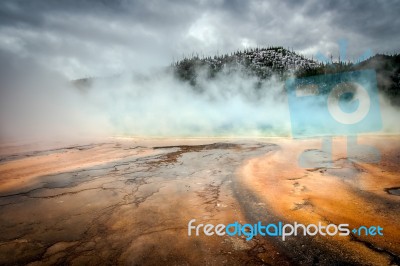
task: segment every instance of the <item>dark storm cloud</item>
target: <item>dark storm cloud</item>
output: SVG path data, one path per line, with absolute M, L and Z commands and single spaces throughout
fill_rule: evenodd
M 316 1 L 311 4 L 307 5 L 304 11 L 307 16 L 316 17 L 318 22 L 321 17 L 326 16 L 330 17 L 330 24 L 333 28 L 343 32 L 343 34 L 348 36 L 347 38 L 354 41 L 354 46 L 350 45 L 349 49 L 353 49 L 353 53 L 360 52 L 362 48 L 370 48 L 376 52 L 399 52 L 399 47 L 400 35 L 398 30 L 400 26 L 400 19 L 398 15 L 400 11 L 400 1 L 359 1 L 331 0 L 329 1 Z
M 247 46 L 266 45 L 280 45 L 292 48 L 309 56 L 315 55 L 319 51 L 325 54 L 338 52 L 337 41 L 343 38 L 349 40 L 349 58 L 355 58 L 370 47 L 374 52 L 388 52 L 399 51 L 400 35 L 398 35 L 400 6 L 399 1 L 283 1 L 274 0 L 270 1 L 183 1 L 87 1 L 1 1 L 0 6 L 0 49 L 10 58 L 17 57 L 28 58 L 47 68 L 60 72 L 70 78 L 105 75 L 128 71 L 168 65 L 172 60 L 195 52 L 208 55 L 233 51 Z

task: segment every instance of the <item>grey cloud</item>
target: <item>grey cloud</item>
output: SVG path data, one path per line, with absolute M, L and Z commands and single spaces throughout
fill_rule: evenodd
M 315 0 L 305 1 L 238 1 L 123 1 L 6 1 L 0 2 L 0 50 L 15 57 L 28 57 L 49 69 L 58 71 L 70 78 L 77 78 L 85 76 L 101 76 L 131 70 L 139 71 L 151 67 L 166 66 L 173 60 L 195 52 L 208 55 L 229 52 L 248 46 L 261 45 L 279 45 L 290 47 L 309 56 L 315 55 L 318 50 L 326 54 L 338 52 L 337 41 L 342 38 L 349 39 L 349 58 L 355 58 L 369 47 L 376 52 L 388 52 L 399 51 L 400 36 L 396 33 L 400 25 L 398 1 L 319 1 Z

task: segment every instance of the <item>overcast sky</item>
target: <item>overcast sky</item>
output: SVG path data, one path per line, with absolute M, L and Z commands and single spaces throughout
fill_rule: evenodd
M 4 69 L 15 60 L 34 62 L 58 72 L 71 79 L 92 76 L 105 76 L 128 71 L 144 71 L 149 68 L 169 65 L 172 61 L 194 53 L 207 55 L 220 54 L 247 47 L 271 45 L 289 47 L 309 57 L 314 56 L 319 52 L 327 55 L 339 53 L 338 42 L 341 38 L 348 40 L 348 59 L 355 59 L 368 48 L 375 52 L 400 52 L 400 1 L 332 1 L 282 1 L 278 0 L 266 1 L 188 1 L 184 0 L 166 1 L 145 0 L 141 1 L 12 1 L 2 0 L 0 4 L 0 69 Z

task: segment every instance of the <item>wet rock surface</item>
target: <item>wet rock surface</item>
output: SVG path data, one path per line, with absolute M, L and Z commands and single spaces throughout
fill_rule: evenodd
M 262 264 L 263 258 L 256 255 L 265 253 L 264 260 L 286 261 L 285 257 L 279 256 L 271 244 L 262 245 L 255 242 L 251 243 L 242 238 L 200 236 L 191 238 L 187 237 L 187 224 L 190 219 L 195 219 L 199 222 L 219 223 L 243 220 L 239 206 L 233 196 L 231 187 L 237 167 L 247 158 L 267 153 L 277 148 L 277 145 L 257 143 L 231 143 L 219 142 L 193 145 L 140 146 L 123 143 L 100 144 L 105 148 L 138 152 L 121 156 L 110 162 L 63 172 L 45 175 L 35 178 L 35 182 L 10 189 L 3 189 L 0 196 L 1 225 L 0 230 L 0 264 L 27 264 L 33 265 L 50 264 L 157 264 L 161 262 L 172 264 L 219 264 L 223 263 L 240 264 L 253 262 Z M 57 149 L 52 151 L 38 152 L 36 156 L 55 156 L 69 149 Z M 26 153 L 2 157 L 5 163 L 24 158 Z M 97 146 L 87 145 L 88 150 Z M 28 157 L 35 156 L 35 153 L 30 153 Z M 82 152 L 76 148 L 74 152 Z
M 288 163 L 297 159 L 296 155 L 304 152 L 304 146 L 295 146 L 291 143 L 280 142 L 281 149 L 271 154 L 248 161 L 242 169 L 241 177 L 238 181 L 237 190 L 240 194 L 242 209 L 246 210 L 246 218 L 252 222 L 260 220 L 270 223 L 276 223 L 280 221 L 293 224 L 294 221 L 305 224 L 321 222 L 325 226 L 329 224 L 349 224 L 351 229 L 363 226 L 367 227 L 381 225 L 384 229 L 384 236 L 358 235 L 352 231 L 348 237 L 335 238 L 317 235 L 313 237 L 300 235 L 283 241 L 277 238 L 275 242 L 276 247 L 280 247 L 283 253 L 290 256 L 293 260 L 300 264 L 311 265 L 353 264 L 358 265 L 400 265 L 400 225 L 399 221 L 400 205 L 400 200 L 386 189 L 390 185 L 399 184 L 400 180 L 399 172 L 400 144 L 397 138 L 391 138 L 365 137 L 360 139 L 366 143 L 372 143 L 381 150 L 382 159 L 379 163 L 370 164 L 346 158 L 345 149 L 337 148 L 336 155 L 328 165 L 303 169 L 294 164 L 288 168 Z M 343 138 L 334 141 L 338 146 L 343 145 Z M 308 141 L 306 146 L 320 145 L 320 143 Z M 262 201 L 262 205 L 256 203 Z
M 385 191 L 389 194 L 393 195 L 400 196 L 400 187 L 394 187 L 392 188 L 386 188 Z
M 375 194 L 376 184 L 362 177 L 364 173 L 374 173 L 379 170 L 389 174 L 390 181 L 381 184 L 391 188 L 396 186 L 398 171 L 391 160 L 385 160 L 386 165 L 371 169 L 366 166 L 338 159 L 334 168 L 303 169 L 298 171 L 291 156 L 297 153 L 297 149 L 287 150 L 288 140 L 267 139 L 255 140 L 219 140 L 205 139 L 190 141 L 116 139 L 105 142 L 38 151 L 1 154 L 0 170 L 0 265 L 28 264 L 33 265 L 68 264 L 73 265 L 117 264 L 144 265 L 205 265 L 266 265 L 315 264 L 330 265 L 333 260 L 344 263 L 398 263 L 398 254 L 396 234 L 382 242 L 354 236 L 344 241 L 352 244 L 345 246 L 339 241 L 314 237 L 292 238 L 284 242 L 272 237 L 256 237 L 249 241 L 243 236 L 188 236 L 187 225 L 191 219 L 196 219 L 196 223 L 227 224 L 237 221 L 241 223 L 261 221 L 265 222 L 322 221 L 346 222 L 359 212 L 354 211 L 348 216 L 339 215 L 344 203 L 334 197 L 329 202 L 321 200 L 321 195 L 335 190 L 359 204 L 368 204 L 367 213 L 380 209 L 375 222 L 391 223 L 391 219 L 398 218 L 390 230 L 398 229 L 399 197 L 387 193 L 382 189 L 382 194 Z M 324 178 L 329 191 L 322 189 L 316 191 L 314 182 Z M 336 211 L 336 214 L 320 212 L 321 208 Z M 332 202 L 338 202 L 337 208 L 333 207 Z

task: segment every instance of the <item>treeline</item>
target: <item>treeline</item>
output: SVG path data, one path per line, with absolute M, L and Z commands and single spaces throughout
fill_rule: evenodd
M 260 83 L 274 75 L 283 80 L 292 75 L 296 77 L 303 77 L 352 71 L 364 69 L 375 69 L 377 73 L 378 84 L 379 90 L 385 93 L 393 104 L 400 106 L 400 54 L 388 55 L 378 54 L 358 63 L 346 62 L 342 61 L 320 62 L 305 57 L 282 47 L 268 47 L 266 48 L 257 48 L 241 50 L 228 54 L 203 57 L 196 55 L 189 57 L 185 57 L 181 60 L 174 62 L 171 66 L 176 76 L 183 81 L 188 81 L 191 85 L 196 86 L 196 80 L 200 72 L 207 78 L 213 78 L 219 73 L 223 71 L 227 73 L 234 72 L 259 77 Z
M 308 69 L 301 69 L 296 72 L 296 77 L 302 77 L 326 74 L 330 74 L 367 69 L 374 69 L 377 74 L 377 82 L 379 90 L 388 96 L 391 103 L 400 106 L 400 54 L 387 55 L 381 54 L 375 54 L 377 55 L 356 64 L 348 62 L 337 62 L 325 64 L 321 64 L 314 68 Z
M 181 60 L 174 62 L 172 65 L 176 75 L 181 79 L 189 82 L 194 85 L 200 69 L 206 72 L 208 78 L 213 78 L 222 71 L 230 72 L 241 71 L 249 75 L 254 75 L 260 78 L 261 80 L 269 78 L 273 75 L 284 76 L 289 72 L 300 68 L 304 69 L 309 68 L 315 68 L 318 63 L 294 52 L 282 47 L 269 47 L 265 48 L 256 48 L 241 50 L 228 54 L 203 57 L 199 57 L 197 54 L 190 57 L 185 57 Z

